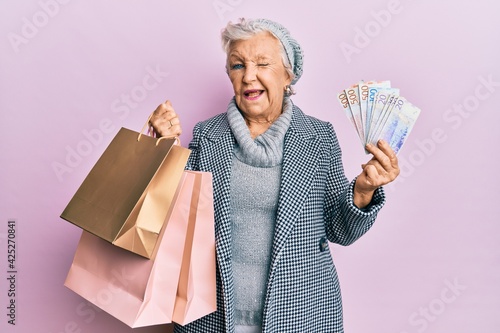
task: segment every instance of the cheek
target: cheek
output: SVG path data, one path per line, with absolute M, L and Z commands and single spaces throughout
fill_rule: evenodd
M 284 89 L 284 88 L 287 84 L 287 76 L 285 72 L 284 72 L 280 69 L 274 69 L 265 73 L 265 79 L 268 84 L 269 87 L 275 90 L 279 91 Z
M 280 96 L 284 90 L 285 85 L 283 81 L 275 76 L 273 76 L 266 80 L 267 84 L 266 88 L 270 93 L 271 95 L 276 96 Z
M 234 90 L 236 91 L 239 86 L 240 82 L 235 76 L 236 75 L 230 75 L 229 78 Z

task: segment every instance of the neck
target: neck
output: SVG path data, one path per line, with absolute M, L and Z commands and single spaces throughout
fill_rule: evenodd
M 283 111 L 283 103 L 279 107 L 274 109 L 272 112 L 266 115 L 259 115 L 253 118 L 252 115 L 248 115 L 243 112 L 241 112 L 246 124 L 250 130 L 253 138 L 263 133 L 279 118 Z M 253 133 L 257 133 L 254 137 Z
M 256 123 L 250 122 L 250 124 L 247 120 L 247 125 L 249 129 L 252 139 L 254 139 L 260 135 L 266 132 L 272 124 L 273 123 L 266 123 L 268 122 L 262 123 Z
M 248 117 L 242 113 L 244 119 L 246 124 L 249 129 L 252 139 L 253 139 L 267 131 L 272 124 L 280 117 L 281 113 L 280 111 L 279 113 L 273 116 L 274 117 L 263 118 L 257 119 L 259 118 L 252 118 Z
M 267 124 L 271 125 L 277 119 L 278 119 L 281 113 L 270 119 L 253 119 L 249 118 L 244 115 L 243 116 L 248 126 L 251 126 L 251 124 L 258 124 L 263 125 Z

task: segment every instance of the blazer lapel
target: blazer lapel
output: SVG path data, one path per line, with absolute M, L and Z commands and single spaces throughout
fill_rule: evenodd
M 320 156 L 320 139 L 315 136 L 313 127 L 308 118 L 298 108 L 294 107 L 294 112 L 290 128 L 285 136 L 282 175 L 281 186 L 278 205 L 274 239 L 271 263 L 270 282 L 272 279 L 273 269 L 276 265 L 280 253 L 284 245 L 295 225 L 311 187 L 317 168 Z
M 230 200 L 230 183 L 232 159 L 234 143 L 234 138 L 230 131 L 226 120 L 216 128 L 205 138 L 206 142 L 202 144 L 203 150 L 200 154 L 200 170 L 212 172 L 213 176 L 214 209 L 215 219 L 218 221 L 215 226 L 216 246 L 216 250 L 217 258 L 223 283 L 226 284 L 232 278 L 229 274 L 231 270 L 231 250 L 232 246 L 231 239 Z

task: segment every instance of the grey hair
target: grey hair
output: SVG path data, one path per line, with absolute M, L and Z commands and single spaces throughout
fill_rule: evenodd
M 280 41 L 280 48 L 283 64 L 292 81 L 296 77 L 287 55 L 285 48 L 278 37 L 265 25 L 258 20 L 240 18 L 238 23 L 229 22 L 225 28 L 221 32 L 221 37 L 222 47 L 228 57 L 231 44 L 240 40 L 247 40 L 260 33 L 264 32 L 268 32 Z M 294 94 L 293 89 L 291 93 Z M 227 70 L 227 63 L 226 66 L 226 71 Z

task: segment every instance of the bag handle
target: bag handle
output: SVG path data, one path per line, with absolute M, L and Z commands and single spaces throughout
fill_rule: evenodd
M 150 123 L 150 121 L 153 115 L 153 113 L 151 113 L 148 118 L 146 122 L 142 128 L 138 136 L 137 141 L 140 141 L 140 139 L 146 127 L 148 128 L 147 135 L 152 137 L 156 136 L 153 134 L 155 134 L 152 126 Z M 172 139 L 172 138 L 176 140 L 175 143 L 180 146 L 181 145 L 180 138 L 177 136 L 170 136 L 172 137 L 164 136 L 166 137 L 161 137 L 157 139 L 156 144 L 157 147 L 159 143 L 162 139 Z

